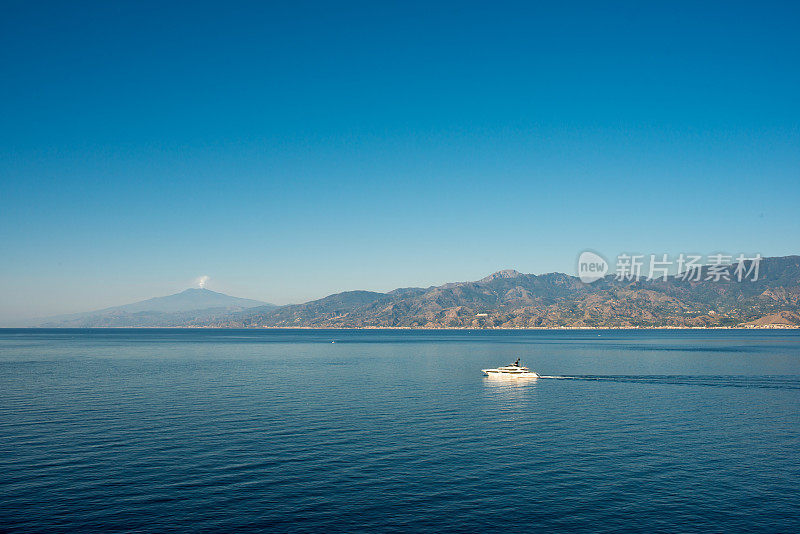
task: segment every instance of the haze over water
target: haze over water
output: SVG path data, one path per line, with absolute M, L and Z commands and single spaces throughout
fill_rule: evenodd
M 174 528 L 194 531 L 271 530 L 291 532 L 417 531 L 722 532 L 798 532 L 800 523 L 800 331 L 422 331 L 116 330 L 0 330 L 0 529 L 9 532 L 115 530 L 159 532 Z M 479 369 L 509 363 L 518 357 L 533 370 L 553 378 L 510 381 L 485 379 Z

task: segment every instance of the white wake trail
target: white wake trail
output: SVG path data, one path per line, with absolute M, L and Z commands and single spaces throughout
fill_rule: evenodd
M 548 379 L 580 379 L 583 377 L 563 376 L 554 376 L 540 375 L 539 378 Z

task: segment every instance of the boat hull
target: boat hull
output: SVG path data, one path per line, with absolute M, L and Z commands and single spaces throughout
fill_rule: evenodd
M 538 378 L 539 376 L 537 373 L 529 371 L 518 372 L 508 371 L 503 371 L 496 369 L 483 369 L 482 371 L 486 377 L 501 377 L 506 378 L 510 377 L 529 378 Z

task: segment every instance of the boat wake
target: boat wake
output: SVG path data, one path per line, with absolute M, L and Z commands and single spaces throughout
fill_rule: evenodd
M 722 375 L 718 376 L 710 375 L 575 375 L 571 376 L 561 375 L 539 375 L 541 379 L 594 381 L 605 382 L 652 384 L 673 385 L 687 385 L 717 387 L 728 387 L 774 389 L 800 389 L 800 376 L 790 375 L 751 376 L 747 375 Z

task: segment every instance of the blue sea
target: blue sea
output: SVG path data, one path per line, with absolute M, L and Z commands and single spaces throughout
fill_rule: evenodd
M 0 532 L 195 532 L 800 532 L 800 331 L 400 331 L 282 330 L 0 330 Z M 485 379 L 479 369 L 510 363 L 517 358 L 547 378 L 508 380 Z

